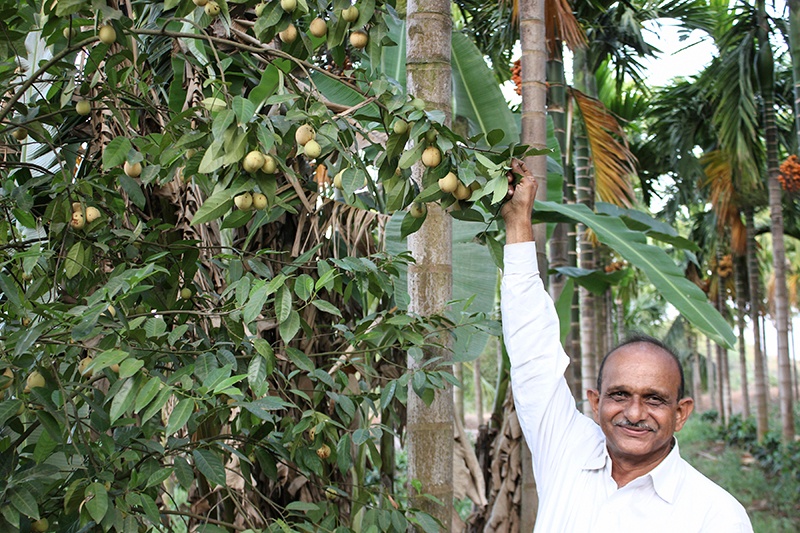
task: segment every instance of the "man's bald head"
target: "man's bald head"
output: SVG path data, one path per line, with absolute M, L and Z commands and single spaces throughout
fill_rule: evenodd
M 615 347 L 604 356 L 599 367 L 597 377 L 597 390 L 601 392 L 602 388 L 603 371 L 607 361 L 615 352 L 624 347 L 636 344 L 647 344 L 655 347 L 668 354 L 675 363 L 680 377 L 680 383 L 678 391 L 678 399 L 684 398 L 685 394 L 685 381 L 683 367 L 677 355 L 670 347 L 660 340 L 652 336 L 641 334 L 633 334 Z

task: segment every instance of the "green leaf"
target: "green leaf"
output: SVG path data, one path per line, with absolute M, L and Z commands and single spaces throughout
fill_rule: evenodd
M 292 310 L 292 296 L 290 291 L 285 286 L 281 286 L 278 290 L 275 297 L 275 311 L 277 320 L 282 323 L 287 320 Z
M 22 400 L 18 399 L 8 399 L 0 402 L 0 427 L 4 426 L 8 420 L 15 416 L 18 411 L 23 404 Z
M 176 405 L 171 414 L 165 431 L 166 436 L 171 436 L 184 426 L 189 419 L 195 407 L 195 403 L 193 399 L 189 398 L 185 398 Z
M 397 388 L 397 380 L 391 380 L 383 387 L 381 391 L 380 402 L 380 408 L 383 412 L 389 405 L 394 397 L 395 392 Z
M 127 156 L 132 147 L 130 140 L 125 137 L 119 136 L 114 139 L 104 148 L 102 158 L 103 169 L 107 170 L 124 164 Z
M 323 300 L 314 300 L 310 303 L 320 310 L 327 313 L 337 316 L 342 317 L 341 312 L 339 308 L 327 301 Z
M 243 321 L 248 324 L 254 320 L 260 314 L 269 295 L 269 290 L 267 285 L 263 281 L 259 280 L 252 287 L 248 301 L 243 310 L 242 315 Z
M 136 395 L 134 392 L 134 379 L 127 378 L 115 395 L 114 395 L 109 413 L 109 417 L 112 423 L 129 410 L 134 402 Z
M 231 189 L 223 189 L 216 192 L 210 197 L 206 199 L 197 211 L 191 222 L 192 226 L 205 223 L 219 218 L 230 209 L 233 203 L 232 199 L 235 191 Z
M 248 382 L 252 388 L 262 385 L 266 379 L 267 375 L 267 364 L 265 359 L 261 356 L 253 357 L 248 367 Z
M 135 205 L 143 210 L 146 204 L 146 200 L 140 186 L 135 179 L 132 178 L 123 173 L 118 176 L 120 185 L 128 195 Z
M 140 369 L 144 366 L 144 362 L 142 360 L 129 358 L 124 361 L 120 364 L 119 377 L 121 379 L 136 375 Z
M 29 517 L 34 520 L 38 520 L 40 516 L 38 506 L 35 497 L 23 487 L 18 485 L 10 492 L 10 499 L 13 506 L 22 514 Z
M 283 341 L 287 343 L 293 339 L 301 327 L 299 314 L 295 310 L 291 310 L 286 320 L 280 323 L 279 330 L 280 336 Z
M 105 516 L 108 510 L 108 494 L 103 484 L 95 482 L 91 484 L 87 487 L 85 492 L 86 496 L 86 500 L 85 507 L 93 520 L 99 524 Z
M 137 395 L 134 406 L 134 412 L 138 413 L 152 401 L 158 393 L 161 387 L 161 380 L 157 377 L 151 377 L 140 390 Z
M 192 453 L 195 465 L 200 473 L 204 475 L 207 480 L 213 485 L 226 486 L 226 479 L 224 465 L 218 456 L 213 452 L 209 450 L 196 448 Z
M 731 349 L 736 342 L 736 338 L 730 326 L 715 308 L 709 303 L 705 293 L 696 285 L 685 277 L 682 271 L 661 248 L 648 244 L 644 233 L 630 230 L 620 218 L 603 215 L 597 215 L 584 205 L 579 204 L 565 205 L 548 202 L 536 202 L 535 211 L 552 212 L 564 214 L 592 229 L 600 241 L 614 250 L 630 263 L 643 271 L 662 296 L 676 308 L 695 327 L 714 341 Z
M 256 108 L 255 104 L 242 96 L 237 95 L 233 98 L 232 107 L 237 119 L 240 124 L 248 123 L 254 116 Z
M 486 80 L 492 79 L 494 75 L 486 63 L 484 56 L 469 37 L 461 31 L 454 31 L 452 35 L 451 58 L 454 97 L 453 116 L 462 116 L 468 118 L 470 125 L 475 127 L 469 134 L 483 133 L 489 138 L 490 132 L 493 138 L 489 145 L 497 144 L 493 131 L 500 130 L 505 134 L 503 139 L 506 144 L 518 143 L 520 139 L 515 120 L 497 83 L 487 83 Z
M 128 352 L 118 349 L 110 349 L 102 352 L 94 358 L 91 363 L 87 368 L 87 370 L 91 370 L 98 371 L 110 366 L 121 363 L 123 361 L 129 356 Z
M 69 250 L 65 262 L 65 274 L 69 280 L 77 276 L 83 269 L 83 264 L 84 248 L 82 242 L 79 241 L 73 244 Z

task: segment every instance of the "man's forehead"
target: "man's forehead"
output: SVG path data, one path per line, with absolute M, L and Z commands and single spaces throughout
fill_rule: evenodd
M 668 386 L 673 379 L 680 380 L 680 369 L 678 363 L 671 354 L 660 347 L 649 343 L 642 342 L 625 345 L 610 353 L 604 365 L 602 380 L 606 386 L 606 379 L 614 379 L 614 383 L 607 383 L 608 386 L 624 384 L 635 386 L 634 375 L 649 374 L 655 377 L 663 378 L 664 386 Z

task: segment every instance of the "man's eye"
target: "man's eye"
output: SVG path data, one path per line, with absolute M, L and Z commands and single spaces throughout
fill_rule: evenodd
M 622 400 L 628 397 L 627 396 L 624 392 L 614 392 L 610 394 L 610 397 L 615 400 Z
M 654 397 L 650 398 L 649 397 L 646 401 L 649 405 L 654 406 L 659 406 L 664 404 L 664 400 L 660 398 Z

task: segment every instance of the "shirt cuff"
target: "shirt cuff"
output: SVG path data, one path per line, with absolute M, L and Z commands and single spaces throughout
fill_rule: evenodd
M 538 274 L 539 270 L 536 255 L 536 248 L 534 240 L 520 243 L 510 244 L 504 246 L 504 256 L 503 260 L 504 266 L 504 274 L 516 274 L 520 273 L 527 274 Z

